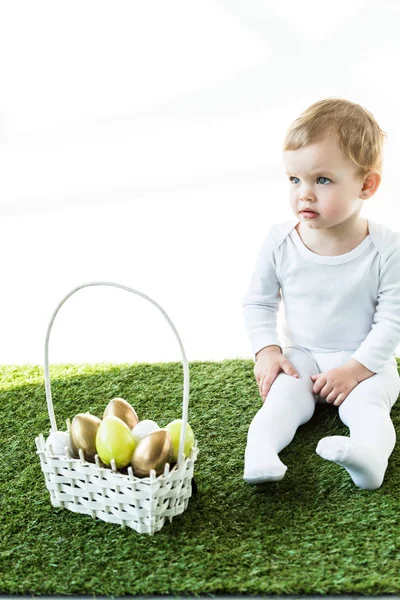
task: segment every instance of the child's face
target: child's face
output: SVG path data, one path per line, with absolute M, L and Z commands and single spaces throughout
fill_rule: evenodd
M 305 222 L 312 228 L 329 227 L 339 224 L 360 212 L 363 200 L 362 192 L 363 184 L 362 178 L 356 176 L 356 168 L 354 164 L 348 161 L 335 140 L 328 138 L 320 139 L 297 150 L 283 152 L 283 158 L 286 172 L 289 182 L 290 205 L 297 218 Z M 300 212 L 305 208 L 309 208 L 318 213 L 317 217 L 312 219 Z

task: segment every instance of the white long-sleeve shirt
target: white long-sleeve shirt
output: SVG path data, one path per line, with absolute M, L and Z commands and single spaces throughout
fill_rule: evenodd
M 299 345 L 315 352 L 345 350 L 355 352 L 351 357 L 375 373 L 382 372 L 392 357 L 400 340 L 400 234 L 383 225 L 368 219 L 369 234 L 357 247 L 347 253 L 336 256 L 322 256 L 311 251 L 304 244 L 295 228 L 299 220 L 291 219 L 271 226 L 261 247 L 248 291 L 243 300 L 243 312 L 245 324 L 255 358 L 258 351 L 269 345 L 285 346 L 290 345 Z M 283 303 L 284 313 L 282 327 L 283 345 L 278 337 L 277 318 L 281 299 Z

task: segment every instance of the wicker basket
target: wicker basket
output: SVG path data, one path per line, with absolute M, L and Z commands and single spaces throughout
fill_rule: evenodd
M 50 333 L 54 320 L 60 308 L 68 298 L 80 289 L 92 286 L 105 285 L 124 289 L 148 300 L 160 310 L 174 331 L 181 349 L 184 372 L 183 402 L 182 419 L 183 423 L 177 462 L 173 468 L 167 463 L 163 473 L 157 477 L 153 469 L 148 477 L 140 478 L 134 475 L 129 465 L 128 474 L 118 473 L 113 460 L 110 468 L 104 467 L 96 454 L 94 464 L 85 460 L 82 449 L 79 453 L 80 458 L 73 458 L 65 447 L 65 456 L 54 455 L 51 447 L 46 450 L 44 435 L 40 434 L 35 440 L 52 506 L 66 508 L 74 512 L 88 514 L 95 518 L 129 527 L 140 533 L 152 535 L 163 527 L 166 517 L 171 522 L 173 517 L 183 513 L 192 494 L 192 482 L 194 466 L 198 453 L 197 439 L 195 439 L 190 455 L 185 458 L 183 452 L 188 412 L 189 390 L 189 368 L 182 343 L 175 327 L 165 312 L 155 301 L 138 291 L 119 284 L 107 282 L 94 282 L 81 285 L 70 292 L 58 305 L 51 319 L 46 335 L 44 373 L 47 404 L 51 426 L 50 433 L 57 430 L 52 400 L 49 373 L 48 348 Z M 66 428 L 69 429 L 69 419 Z

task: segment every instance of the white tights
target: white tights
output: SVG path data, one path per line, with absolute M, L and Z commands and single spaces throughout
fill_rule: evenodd
M 348 362 L 354 352 L 342 351 L 315 354 L 300 346 L 286 346 L 282 351 L 300 375 L 297 379 L 281 371 L 272 384 L 264 403 L 252 420 L 248 431 L 243 479 L 249 483 L 257 483 L 280 480 L 284 477 L 287 467 L 279 460 L 278 453 L 291 442 L 299 426 L 309 421 L 314 413 L 316 402 L 327 402 L 324 398 L 314 394 L 312 390 L 314 384 L 309 376 L 338 367 Z M 336 462 L 347 470 L 355 484 L 360 488 L 372 490 L 381 487 L 390 456 L 395 446 L 396 432 L 389 414 L 398 397 L 400 390 L 400 380 L 395 359 L 392 358 L 384 371 L 373 375 L 356 386 L 338 408 L 339 418 L 350 429 L 350 436 L 328 436 L 319 441 L 316 451 L 322 458 Z

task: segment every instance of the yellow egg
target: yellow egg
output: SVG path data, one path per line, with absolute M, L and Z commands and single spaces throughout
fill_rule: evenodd
M 177 462 L 179 449 L 180 439 L 183 420 L 181 419 L 177 419 L 167 424 L 165 428 L 170 433 L 172 441 L 173 453 L 172 458 L 173 462 Z M 184 445 L 183 452 L 184 457 L 187 457 L 190 453 L 194 443 L 194 434 L 192 429 L 189 423 L 187 421 L 186 426 L 186 432 Z
M 157 477 L 164 471 L 165 463 L 171 463 L 172 453 L 172 443 L 170 433 L 165 429 L 159 429 L 150 433 L 143 438 L 136 447 L 132 455 L 131 464 L 135 475 L 141 477 L 145 477 L 150 475 L 150 470 L 155 469 Z
M 103 418 L 110 416 L 115 416 L 119 418 L 127 424 L 131 430 L 139 421 L 138 415 L 131 405 L 127 401 L 122 398 L 115 398 L 110 401 L 105 410 L 103 416 Z
M 98 430 L 96 438 L 96 446 L 98 455 L 104 464 L 109 465 L 114 458 L 117 468 L 121 468 L 127 466 L 130 462 L 136 444 L 131 431 L 125 422 L 115 416 L 109 416 L 104 418 Z
M 93 459 L 96 453 L 96 437 L 97 431 L 101 423 L 101 420 L 95 416 L 88 413 L 79 413 L 73 418 L 70 429 L 70 437 L 72 449 L 75 455 L 78 456 L 80 447 L 82 449 L 86 460 Z

